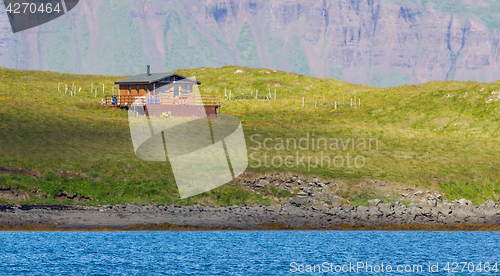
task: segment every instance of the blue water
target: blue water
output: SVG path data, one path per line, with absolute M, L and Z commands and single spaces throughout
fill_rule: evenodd
M 0 275 L 447 275 L 500 275 L 500 264 L 494 265 L 500 261 L 500 233 L 488 232 L 409 232 L 281 231 L 228 232 L 0 232 Z M 429 265 L 437 265 L 438 272 L 429 272 Z M 307 272 L 308 267 L 316 272 Z M 486 261 L 488 272 L 484 271 Z M 371 265 L 371 273 L 366 265 Z M 392 272 L 387 272 L 389 264 Z M 423 271 L 418 271 L 420 264 Z

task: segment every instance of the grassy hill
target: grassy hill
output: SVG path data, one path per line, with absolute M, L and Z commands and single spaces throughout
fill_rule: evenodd
M 490 199 L 498 201 L 500 193 L 498 170 L 500 163 L 498 131 L 500 127 L 499 102 L 500 82 L 486 84 L 474 82 L 434 82 L 417 86 L 403 86 L 385 89 L 347 83 L 332 79 L 317 78 L 278 71 L 225 66 L 221 68 L 205 68 L 175 71 L 181 74 L 195 77 L 202 82 L 200 89 L 202 94 L 220 96 L 224 106 L 222 113 L 236 114 L 242 120 L 250 157 L 246 177 L 274 173 L 313 176 L 335 180 L 339 185 L 338 194 L 350 200 L 352 204 L 362 204 L 375 197 L 389 201 L 400 200 L 399 194 L 407 188 L 438 192 L 448 199 L 467 198 L 478 204 Z M 210 202 L 216 204 L 250 203 L 269 204 L 274 200 L 252 193 L 235 183 L 227 184 L 216 190 L 184 200 L 179 200 L 172 172 L 168 163 L 142 161 L 135 157 L 131 143 L 126 111 L 102 107 L 97 103 L 103 98 L 102 85 L 105 84 L 106 94 L 110 94 L 113 83 L 122 77 L 64 74 L 48 72 L 0 69 L 0 165 L 39 171 L 39 177 L 35 179 L 21 174 L 0 174 L 0 186 L 16 191 L 24 190 L 32 196 L 24 202 L 60 203 L 56 198 L 64 192 L 90 198 L 85 204 L 122 203 L 133 201 L 154 201 L 160 204 L 175 202 L 184 204 Z M 316 144 L 305 149 L 280 146 L 280 139 L 291 141 L 303 139 L 309 136 Z M 283 163 L 276 165 L 290 155 L 305 156 L 306 163 L 287 166 Z M 322 154 L 337 162 L 329 166 L 320 162 Z M 72 178 L 64 177 L 62 171 L 76 172 L 79 176 Z M 80 91 L 73 98 L 69 92 L 73 83 Z M 232 100 L 224 98 L 224 88 L 231 92 Z M 360 106 L 351 107 L 350 99 L 355 97 Z M 91 83 L 98 88 L 97 98 L 91 90 Z M 359 162 L 347 165 L 348 155 Z M 269 100 L 269 90 L 273 99 L 276 88 L 276 100 Z M 264 153 L 269 155 L 266 168 Z M 342 158 L 344 166 L 337 166 Z M 66 83 L 70 89 L 64 93 Z M 348 143 L 355 139 L 354 147 Z

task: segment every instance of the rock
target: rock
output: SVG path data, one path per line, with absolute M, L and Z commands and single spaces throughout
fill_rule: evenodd
M 488 200 L 485 202 L 485 206 L 490 208 L 495 207 L 495 202 L 492 200 Z
M 266 186 L 270 184 L 269 183 L 267 180 L 260 180 L 260 182 L 255 185 L 257 188 L 261 188 Z
M 424 199 L 422 199 L 417 205 L 418 207 L 423 208 L 428 207 L 427 205 L 427 201 Z
M 419 197 L 423 195 L 423 191 L 418 191 L 413 194 L 413 195 L 417 197 Z
M 436 199 L 429 199 L 428 202 L 429 205 L 433 207 L 434 207 L 438 204 L 437 203 Z
M 369 210 L 371 210 L 366 206 L 358 206 L 356 210 L 358 214 L 363 215 L 367 215 Z
M 297 194 L 297 197 L 303 198 L 308 196 L 308 193 L 307 193 L 303 191 L 299 191 Z
M 339 204 L 339 203 L 342 198 L 337 196 L 329 195 L 327 195 L 327 200 L 332 203 L 335 204 Z
M 458 200 L 457 203 L 459 203 L 461 206 L 466 205 L 472 205 L 472 202 L 468 200 L 461 198 L 463 199 Z
M 354 207 L 350 205 L 342 205 L 340 208 L 345 211 L 350 211 L 354 209 Z
M 380 204 L 381 202 L 382 204 L 382 200 L 378 199 L 371 199 L 373 200 L 368 200 L 368 201 L 372 206 L 376 206 Z

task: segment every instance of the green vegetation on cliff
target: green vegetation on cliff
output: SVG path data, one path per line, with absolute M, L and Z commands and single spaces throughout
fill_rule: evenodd
M 241 118 L 247 142 L 249 160 L 248 177 L 271 173 L 311 175 L 343 183 L 337 193 L 355 204 L 376 197 L 391 201 L 400 199 L 399 194 L 407 188 L 438 192 L 448 199 L 467 198 L 478 204 L 490 199 L 498 201 L 500 193 L 498 170 L 500 158 L 498 132 L 500 128 L 500 82 L 487 84 L 474 82 L 434 82 L 417 86 L 405 86 L 383 89 L 277 71 L 226 66 L 221 68 L 204 68 L 175 71 L 181 74 L 195 77 L 202 82 L 201 94 L 220 96 L 224 106 L 221 112 L 234 114 Z M 189 204 L 193 202 L 228 205 L 246 203 L 268 204 L 285 194 L 269 190 L 260 194 L 254 193 L 235 183 L 225 185 L 216 190 L 185 200 L 179 200 L 172 172 L 168 163 L 142 161 L 135 157 L 128 128 L 127 113 L 123 110 L 100 107 L 98 103 L 103 97 L 101 84 L 105 84 L 106 94 L 110 94 L 113 83 L 122 77 L 64 74 L 36 71 L 0 69 L 0 165 L 38 171 L 40 176 L 35 179 L 25 175 L 0 174 L 0 186 L 15 191 L 23 190 L 32 196 L 24 202 L 60 202 L 62 194 L 90 199 L 86 204 L 119 203 L 142 201 Z M 299 148 L 280 146 L 280 141 L 299 141 L 308 137 L 317 144 Z M 73 82 L 80 91 L 72 98 L 69 93 Z M 232 92 L 233 100 L 224 99 L 224 87 Z M 79 175 L 68 179 L 63 171 L 74 172 Z M 97 98 L 90 91 L 91 82 L 98 90 Z M 321 158 L 330 156 L 330 167 L 325 161 L 321 167 Z M 296 162 L 295 155 L 306 157 L 304 163 Z M 350 107 L 353 97 L 360 106 Z M 270 90 L 273 99 L 276 88 L 276 100 L 268 100 Z M 68 92 L 64 93 L 65 84 L 69 85 Z M 62 92 L 57 91 L 58 82 Z M 259 97 L 255 99 L 257 89 Z

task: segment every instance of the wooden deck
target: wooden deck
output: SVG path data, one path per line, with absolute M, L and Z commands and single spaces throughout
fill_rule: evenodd
M 136 102 L 135 106 L 143 106 L 147 116 L 161 116 L 163 112 L 170 111 L 172 116 L 192 116 L 192 114 L 200 114 L 200 110 L 205 109 L 206 114 L 220 114 L 220 100 L 215 96 L 187 97 L 180 96 L 178 97 L 171 97 L 159 95 L 153 96 L 145 95 L 106 95 L 104 105 L 111 107 L 129 108 L 131 106 Z

